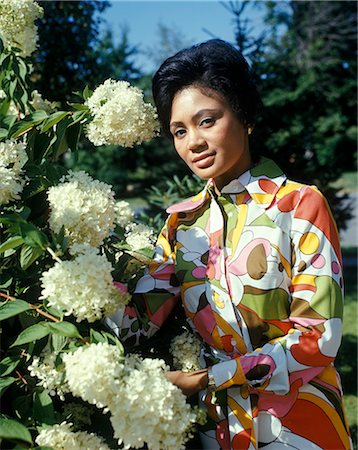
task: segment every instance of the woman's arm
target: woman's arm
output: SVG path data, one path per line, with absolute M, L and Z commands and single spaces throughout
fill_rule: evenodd
M 342 289 L 342 266 L 337 229 L 326 201 L 315 187 L 303 187 L 300 191 L 300 200 L 295 208 L 290 229 L 293 262 L 291 291 L 292 297 L 290 315 L 291 328 L 285 336 L 272 340 L 262 347 L 233 360 L 216 364 L 212 369 L 218 391 L 231 386 L 248 383 L 259 389 L 285 395 L 294 385 L 298 386 L 309 381 L 334 361 L 341 342 L 343 302 Z

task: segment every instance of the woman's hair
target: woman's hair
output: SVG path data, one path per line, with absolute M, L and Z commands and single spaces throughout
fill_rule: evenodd
M 245 126 L 250 127 L 254 125 L 256 116 L 262 104 L 261 99 L 258 93 L 248 64 L 241 52 L 225 41 L 218 39 L 213 39 L 180 51 L 173 56 L 165 60 L 154 75 L 152 84 L 153 96 L 164 133 L 170 136 L 170 131 L 169 127 L 172 103 L 176 93 L 189 86 L 196 86 L 203 89 L 208 88 L 215 90 L 223 96 L 230 105 L 237 116 Z

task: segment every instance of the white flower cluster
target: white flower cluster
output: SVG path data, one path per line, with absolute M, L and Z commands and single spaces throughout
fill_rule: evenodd
M 66 379 L 73 395 L 80 397 L 89 403 L 95 405 L 99 408 L 108 406 L 118 391 L 120 371 L 122 370 L 123 352 L 116 346 L 105 343 L 100 343 L 80 347 L 72 353 L 63 354 L 62 357 L 65 365 Z
M 115 205 L 115 222 L 122 227 L 125 228 L 132 222 L 134 218 L 134 214 L 132 209 L 130 207 L 128 202 L 124 201 L 117 201 Z
M 110 185 L 94 179 L 84 171 L 74 172 L 69 170 L 69 174 L 61 178 L 59 185 L 48 188 L 48 197 L 50 208 L 49 224 L 51 229 L 57 234 L 64 225 L 65 232 L 72 242 L 81 243 L 87 243 L 95 247 L 101 244 L 104 238 L 108 237 L 113 227 L 115 216 L 115 204 L 114 195 Z
M 196 415 L 196 423 L 200 425 L 205 425 L 207 421 L 208 418 L 207 411 L 201 408 L 198 407 L 200 406 L 194 406 L 194 410 Z
M 192 411 L 180 389 L 173 385 L 166 377 L 165 372 L 167 368 L 163 360 L 141 359 L 137 356 L 131 356 L 123 359 L 121 352 L 116 347 L 103 343 L 81 347 L 73 353 L 63 356 L 68 384 L 73 394 L 79 396 L 84 400 L 109 410 L 111 415 L 110 419 L 114 430 L 114 435 L 125 448 L 141 448 L 145 442 L 150 450 L 178 450 L 183 448 L 191 428 L 196 419 L 196 414 Z
M 131 247 L 132 251 L 138 251 L 145 248 L 150 249 L 154 249 L 155 238 L 154 231 L 148 226 L 141 224 L 132 223 L 127 226 L 125 235 L 126 241 Z
M 34 441 L 41 447 L 49 447 L 55 450 L 110 450 L 110 449 L 103 439 L 93 433 L 89 433 L 82 431 L 75 432 L 71 430 L 73 424 L 69 423 L 63 422 L 60 424 L 56 424 L 48 427 L 44 427 Z
M 18 143 L 14 140 L 7 140 L 4 142 L 0 143 L 0 205 L 6 204 L 13 200 L 19 199 L 25 183 L 25 179 L 22 175 L 22 171 L 23 167 L 27 161 L 28 157 L 25 149 L 26 145 L 23 143 Z
M 114 144 L 129 147 L 151 139 L 157 134 L 159 127 L 156 117 L 155 108 L 150 104 L 144 102 L 142 91 L 125 81 L 116 81 L 108 78 L 102 85 L 97 87 L 91 97 L 86 101 L 94 120 L 86 127 L 86 133 L 89 140 L 96 146 Z
M 194 335 L 186 331 L 183 333 L 173 338 L 170 345 L 170 353 L 172 354 L 173 358 L 174 367 L 179 370 L 186 372 L 191 372 L 200 369 L 199 356 L 200 358 L 201 343 L 199 339 Z
M 60 102 L 51 102 L 47 99 L 43 99 L 41 94 L 37 90 L 33 90 L 31 94 L 31 99 L 30 104 L 32 105 L 35 110 L 42 110 L 49 114 L 53 112 L 60 106 Z
M 42 274 L 41 280 L 43 289 L 41 294 L 41 298 L 47 299 L 49 306 L 54 306 L 64 311 L 65 315 L 73 314 L 78 322 L 86 319 L 89 322 L 93 322 L 99 319 L 103 316 L 108 316 L 112 314 L 117 310 L 127 304 L 130 299 L 130 295 L 119 290 L 114 285 L 111 273 L 112 269 L 111 263 L 107 260 L 105 256 L 98 254 L 98 249 L 88 246 L 83 245 L 82 251 L 73 260 L 69 261 L 56 262 L 54 266 Z
M 1 0 L 0 5 L 0 33 L 4 41 L 4 45 L 8 48 L 13 47 L 18 47 L 21 51 L 21 55 L 25 57 L 32 54 L 36 48 L 38 38 L 37 33 L 37 29 L 34 22 L 37 18 L 41 18 L 43 14 L 43 8 L 32 0 Z
M 176 450 L 183 449 L 185 443 L 190 436 L 190 431 L 196 419 L 196 415 L 191 409 L 180 389 L 173 385 L 166 377 L 165 372 L 167 368 L 163 360 L 146 359 L 142 360 L 135 356 L 131 356 L 126 359 L 125 368 L 120 388 L 117 394 L 117 400 L 110 405 L 111 416 L 110 420 L 114 429 L 114 436 L 119 439 L 119 444 L 124 444 L 125 448 L 141 448 L 146 442 L 149 450 Z
M 56 361 L 57 355 L 44 350 L 40 356 L 34 356 L 32 362 L 28 367 L 31 377 L 37 377 L 39 381 L 37 384 L 44 387 L 46 392 L 47 392 L 52 396 L 58 395 L 61 400 L 64 401 L 64 394 L 70 392 L 67 384 L 65 381 L 65 376 L 64 367 L 56 367 Z

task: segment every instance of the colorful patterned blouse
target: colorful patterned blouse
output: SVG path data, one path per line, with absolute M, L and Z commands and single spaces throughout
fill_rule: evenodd
M 170 215 L 159 237 L 155 255 L 147 273 L 139 282 L 131 305 L 127 307 L 120 325 L 120 338 L 134 345 L 157 332 L 180 298 L 191 328 L 202 338 L 205 347 L 202 356 L 203 366 L 211 364 L 217 390 L 211 393 L 206 391 L 200 392 L 200 402 L 207 407 L 209 419 L 201 431 L 203 449 L 255 449 L 276 450 L 285 448 L 305 450 L 350 449 L 351 443 L 343 409 L 340 379 L 333 362 L 341 342 L 342 328 L 342 264 L 337 230 L 324 196 L 313 186 L 307 186 L 288 180 L 276 164 L 263 158 L 259 164 L 228 184 L 217 195 L 213 180 L 209 180 L 204 190 L 197 196 L 168 208 Z

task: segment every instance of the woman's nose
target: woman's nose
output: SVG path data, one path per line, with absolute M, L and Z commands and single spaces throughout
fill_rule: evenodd
M 192 131 L 189 135 L 188 146 L 188 150 L 193 151 L 197 151 L 201 150 L 206 147 L 206 142 L 200 132 L 196 131 Z

